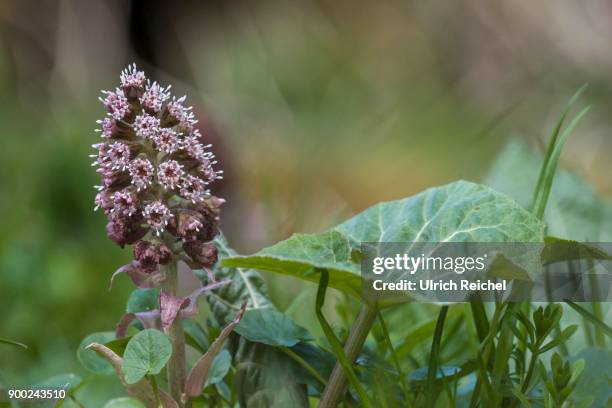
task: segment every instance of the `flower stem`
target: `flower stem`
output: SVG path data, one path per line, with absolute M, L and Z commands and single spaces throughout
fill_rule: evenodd
M 154 375 L 149 376 L 149 377 L 153 390 L 157 407 L 155 408 L 163 408 L 163 405 L 161 404 L 158 387 L 157 382 Z
M 177 317 L 172 324 L 167 333 L 172 346 L 172 354 L 168 363 L 167 369 L 169 392 L 172 398 L 176 400 L 180 407 L 189 408 L 191 405 L 189 401 L 181 402 L 186 379 L 186 369 L 185 342 L 184 333 L 180 317 Z M 178 285 L 177 264 L 173 259 L 165 268 L 166 278 L 164 282 L 164 290 L 171 295 L 175 297 Z

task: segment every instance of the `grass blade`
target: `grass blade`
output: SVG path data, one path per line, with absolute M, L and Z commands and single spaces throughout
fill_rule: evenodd
M 538 198 L 541 193 L 542 185 L 545 175 L 546 168 L 547 168 L 559 135 L 564 122 L 572 106 L 587 87 L 587 83 L 577 90 L 575 94 L 569 100 L 552 134 L 551 140 L 548 145 L 547 150 L 542 167 L 541 167 L 536 186 L 532 199 L 531 210 L 535 209 L 535 205 Z
M 577 304 L 569 300 L 565 300 L 566 303 L 576 311 L 582 315 L 586 320 L 590 322 L 601 330 L 607 336 L 612 338 L 612 328 L 599 319 L 594 315 L 590 312 Z
M 534 213 L 539 219 L 543 218 L 552 185 L 561 153 L 564 146 L 574 129 L 585 114 L 589 111 L 591 107 L 587 106 L 578 113 L 563 132 L 554 146 L 547 163 L 545 164 L 543 180 L 541 185 L 538 189 L 539 193 L 533 207 L 534 209 Z
M 484 306 L 483 302 L 470 302 L 470 306 L 474 322 L 478 336 L 480 342 L 483 342 L 487 335 L 489 331 L 489 323 Z
M 0 338 L 0 344 L 4 344 L 14 346 L 20 347 L 25 349 L 29 348 L 25 344 L 11 340 L 3 338 Z
M 440 354 L 440 348 L 444 324 L 446 319 L 446 316 L 448 312 L 449 306 L 446 305 L 441 307 L 438 317 L 432 343 L 428 368 L 426 388 L 426 408 L 433 408 L 436 398 L 434 398 L 434 388 L 437 370 L 438 370 L 438 366 Z
M 394 347 L 391 341 L 387 327 L 381 312 L 379 312 L 378 316 L 380 325 L 384 336 L 389 348 L 390 353 L 392 361 L 397 371 L 400 378 L 400 387 L 404 395 L 406 403 L 409 403 L 410 399 L 410 396 L 406 382 L 406 377 L 402 369 L 400 364 Z
M 350 384 L 354 387 L 361 399 L 362 404 L 366 407 L 373 407 L 364 389 L 356 375 L 352 367 L 352 363 L 348 358 L 341 343 L 323 314 L 322 309 L 324 304 L 326 291 L 329 279 L 329 272 L 326 270 L 321 270 L 320 280 L 316 300 L 316 307 L 315 312 L 324 333 Z M 328 387 L 326 387 L 325 392 L 332 383 L 328 381 Z

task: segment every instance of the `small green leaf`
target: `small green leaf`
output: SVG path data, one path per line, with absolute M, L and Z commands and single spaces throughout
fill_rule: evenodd
M 107 402 L 104 406 L 104 408 L 145 408 L 145 405 L 141 402 L 135 399 L 131 398 L 124 397 L 122 398 L 117 398 Z
M 160 291 L 158 288 L 148 289 L 144 289 L 140 288 L 134 290 L 130 295 L 128 299 L 126 308 L 126 312 L 131 313 L 135 313 L 159 309 L 159 295 Z
M 254 342 L 263 343 L 272 346 L 280 346 L 291 347 L 303 340 L 311 340 L 312 337 L 307 330 L 302 327 L 297 325 L 291 318 L 276 310 L 272 309 L 252 309 L 247 311 L 239 324 L 235 329 L 236 332 L 247 339 Z
M 137 334 L 129 341 L 124 354 L 122 368 L 126 383 L 130 384 L 134 384 L 139 381 L 147 375 L 155 375 L 159 373 L 165 365 L 171 356 L 172 350 L 171 344 L 166 335 L 160 331 L 155 329 L 148 329 L 142 331 Z
M 216 384 L 222 381 L 225 376 L 228 373 L 231 366 L 231 355 L 227 350 L 223 350 L 215 356 L 206 381 L 206 385 L 211 385 Z
M 99 332 L 93 333 L 85 337 L 81 342 L 77 350 L 77 357 L 84 368 L 93 373 L 101 375 L 110 375 L 114 373 L 112 366 L 104 359 L 97 355 L 94 351 L 86 349 L 87 346 L 92 343 L 99 343 L 103 344 L 108 343 L 115 339 L 115 333 L 110 331 L 108 332 Z

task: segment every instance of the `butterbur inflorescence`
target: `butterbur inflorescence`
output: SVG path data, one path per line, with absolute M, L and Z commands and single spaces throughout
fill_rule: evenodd
M 121 85 L 113 91 L 104 91 L 100 99 L 109 114 L 103 119 L 98 121 L 102 142 L 93 145 L 97 152 L 94 163 L 101 178 L 94 207 L 102 209 L 108 218 L 107 236 L 119 245 L 134 244 L 135 267 L 142 273 L 150 274 L 156 271 L 159 264 L 166 264 L 173 257 L 187 261 L 191 266 L 209 268 L 216 260 L 216 247 L 210 243 L 218 231 L 220 205 L 225 201 L 211 195 L 207 185 L 221 178 L 222 172 L 215 169 L 217 163 L 209 145 L 204 145 L 191 107 L 185 106 L 185 97 L 177 98 L 171 95 L 169 86 L 164 88 L 156 82 L 150 82 L 134 63 L 121 73 Z

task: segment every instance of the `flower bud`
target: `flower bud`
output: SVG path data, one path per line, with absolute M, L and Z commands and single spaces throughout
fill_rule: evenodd
M 211 268 L 217 261 L 217 249 L 215 245 L 211 243 L 206 243 L 198 241 L 188 241 L 183 244 L 183 248 L 188 255 L 192 258 L 192 260 L 199 264 L 205 268 Z
M 132 244 L 143 237 L 146 233 L 148 231 L 135 222 L 126 222 L 120 218 L 115 219 L 111 218 L 106 227 L 107 237 L 123 248 L 126 244 Z
M 140 270 L 146 273 L 152 273 L 158 270 L 158 264 L 166 264 L 170 261 L 172 254 L 169 248 L 163 243 L 156 244 L 152 242 L 144 240 L 139 240 L 134 246 L 133 251 L 134 257 L 139 263 Z

